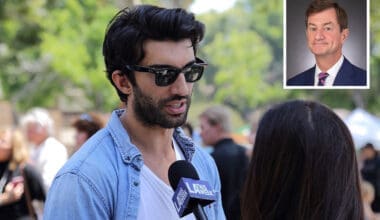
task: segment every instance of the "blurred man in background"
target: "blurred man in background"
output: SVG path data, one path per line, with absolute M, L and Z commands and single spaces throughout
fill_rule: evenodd
M 67 160 L 68 156 L 66 147 L 53 136 L 54 127 L 54 123 L 47 110 L 42 108 L 33 108 L 26 113 L 21 119 L 21 123 L 24 128 L 26 132 L 27 139 L 30 143 L 32 145 L 30 149 L 30 157 L 31 161 L 35 166 L 42 176 L 46 192 L 47 192 L 55 176 L 58 171 L 63 165 Z
M 246 175 L 246 170 L 248 166 L 248 159 L 246 149 L 242 146 L 234 142 L 231 135 L 231 118 L 229 110 L 225 107 L 221 106 L 211 106 L 199 115 L 202 141 L 205 145 L 213 147 L 213 151 L 211 154 L 215 161 L 218 169 L 221 180 L 221 184 L 222 204 L 228 220 L 240 219 L 240 211 L 239 194 Z

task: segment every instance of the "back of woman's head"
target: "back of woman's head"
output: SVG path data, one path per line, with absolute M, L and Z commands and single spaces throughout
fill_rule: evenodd
M 357 164 L 353 142 L 349 131 L 342 120 L 332 111 L 327 107 L 315 102 L 295 100 L 278 105 L 266 112 L 260 122 L 256 138 L 251 162 L 242 200 L 242 211 L 243 219 L 310 219 L 362 219 L 362 209 Z

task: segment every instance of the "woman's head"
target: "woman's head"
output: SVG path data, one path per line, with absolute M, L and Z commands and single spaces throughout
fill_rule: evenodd
M 9 165 L 10 169 L 15 169 L 18 165 L 27 161 L 29 156 L 27 147 L 25 139 L 21 131 L 19 130 L 6 127 L 0 127 L 0 162 L 4 162 L 9 161 Z
M 10 161 L 9 160 L 10 158 L 12 153 L 11 138 L 11 133 L 10 129 L 8 129 L 0 127 L 0 162 Z
M 103 119 L 101 115 L 94 112 L 89 112 L 91 113 L 85 113 L 80 116 L 72 125 L 76 130 L 76 138 L 75 136 L 76 142 L 76 150 L 88 139 L 93 135 L 99 130 L 104 127 L 104 123 Z
M 257 133 L 246 185 L 243 193 L 242 210 L 244 218 L 263 219 L 360 219 L 361 213 L 359 179 L 354 147 L 351 135 L 344 123 L 336 114 L 327 107 L 316 102 L 295 100 L 278 105 L 267 111 L 261 119 Z

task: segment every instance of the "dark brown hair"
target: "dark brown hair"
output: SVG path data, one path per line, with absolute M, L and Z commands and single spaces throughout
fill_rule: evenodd
M 104 127 L 104 122 L 103 118 L 99 115 L 93 112 L 89 113 L 85 113 L 83 114 L 72 124 L 74 128 L 75 128 L 79 131 L 82 131 L 87 133 L 88 137 L 90 137 L 103 127 Z
M 183 39 L 190 39 L 194 51 L 194 55 L 196 55 L 198 44 L 203 39 L 205 28 L 204 24 L 195 19 L 195 15 L 180 8 L 172 8 L 168 9 L 150 5 L 139 5 L 137 6 L 120 10 L 110 22 L 107 28 L 103 44 L 103 54 L 106 67 L 107 77 L 115 88 L 121 101 L 127 102 L 128 95 L 121 92 L 114 84 L 112 80 L 112 73 L 116 70 L 121 70 L 129 79 L 134 86 L 135 80 L 133 73 L 124 66 L 128 65 L 137 65 L 145 57 L 144 44 L 149 39 L 162 41 L 167 40 L 179 41 Z
M 287 220 L 301 220 L 305 219 L 312 220 L 358 220 L 363 219 L 363 212 L 359 181 L 359 174 L 354 146 L 350 132 L 342 120 L 332 111 L 327 107 L 316 102 L 295 100 L 283 103 L 267 111 L 260 122 L 253 150 L 251 163 L 249 167 L 247 179 L 242 192 L 242 217 L 246 220 L 272 220 L 276 219 Z
M 310 15 L 326 10 L 332 8 L 334 8 L 336 13 L 338 23 L 341 31 L 347 28 L 348 28 L 348 18 L 346 13 L 344 9 L 338 5 L 338 3 L 328 0 L 315 0 L 310 3 L 310 4 L 307 9 L 305 15 L 305 23 L 307 28 L 308 26 L 308 19 Z

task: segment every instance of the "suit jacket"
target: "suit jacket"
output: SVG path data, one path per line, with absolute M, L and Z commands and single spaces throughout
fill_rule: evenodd
M 243 186 L 245 180 L 246 174 L 248 168 L 249 160 L 246 154 L 246 149 L 242 146 L 234 142 L 232 138 L 225 138 L 220 140 L 213 146 L 214 150 L 211 154 L 215 161 L 220 176 L 221 186 L 221 193 L 223 209 L 224 209 L 227 220 L 236 220 L 241 219 L 240 204 L 240 192 Z
M 367 82 L 366 71 L 350 63 L 345 57 L 343 63 L 339 70 L 333 84 L 335 86 L 365 86 Z M 314 65 L 313 67 L 287 80 L 287 86 L 314 86 L 314 80 L 315 70 L 316 66 Z

